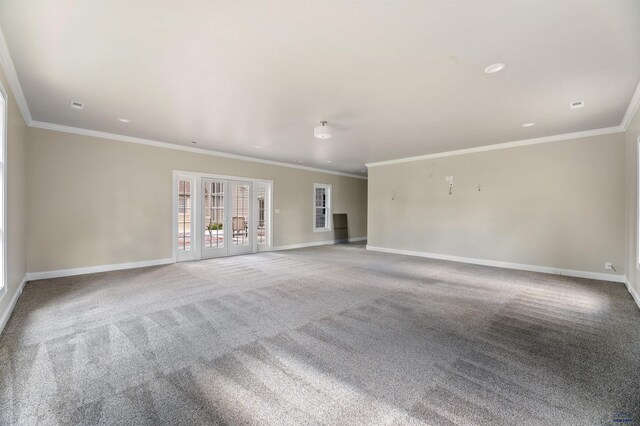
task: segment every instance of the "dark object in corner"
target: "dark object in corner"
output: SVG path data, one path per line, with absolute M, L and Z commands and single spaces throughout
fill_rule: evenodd
M 333 214 L 333 218 L 334 236 L 336 243 L 348 243 L 349 241 L 348 225 L 347 214 Z

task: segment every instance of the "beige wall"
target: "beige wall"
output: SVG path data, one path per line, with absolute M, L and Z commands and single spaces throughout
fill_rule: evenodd
M 3 70 L 0 66 L 0 81 L 8 96 L 8 121 L 7 136 L 8 140 L 7 153 L 7 184 L 8 188 L 7 201 L 7 237 L 8 241 L 7 264 L 7 272 L 8 278 L 6 291 L 0 300 L 0 322 L 8 310 L 10 303 L 25 276 L 26 268 L 26 161 L 26 125 L 17 105 Z
M 625 239 L 627 259 L 626 265 L 627 271 L 627 278 L 632 288 L 635 290 L 636 294 L 640 295 L 640 273 L 637 268 L 638 250 L 638 173 L 638 138 L 640 135 L 640 109 L 638 109 L 625 134 L 626 160 L 626 230 Z
M 350 237 L 366 237 L 367 180 L 193 153 L 33 128 L 28 128 L 28 150 L 29 166 L 27 182 L 28 228 L 28 272 L 36 272 L 168 258 L 172 257 L 172 170 L 179 170 L 273 180 L 274 208 L 281 211 L 273 217 L 273 245 L 278 246 L 333 240 L 333 233 L 313 233 L 312 228 L 313 182 L 333 185 L 333 213 L 348 213 Z
M 606 273 L 603 262 L 612 261 L 619 274 L 623 274 L 625 262 L 624 243 L 624 135 L 618 134 L 586 138 L 375 167 L 369 169 L 368 245 L 379 247 L 573 270 Z M 454 176 L 453 194 L 449 196 L 445 176 Z

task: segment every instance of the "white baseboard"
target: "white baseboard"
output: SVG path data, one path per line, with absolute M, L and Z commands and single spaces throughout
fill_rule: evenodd
M 627 288 L 627 289 L 636 303 L 639 309 L 640 309 L 640 295 L 631 284 L 627 277 L 625 277 L 624 282 Z
M 86 267 L 67 269 L 36 272 L 30 272 L 26 274 L 27 281 L 64 277 L 120 270 L 162 265 L 171 264 L 177 261 L 172 258 L 166 258 L 164 259 L 158 259 L 143 261 Z M 283 250 L 323 245 L 330 245 L 347 241 L 332 240 L 328 241 L 317 242 L 274 247 L 273 250 Z M 365 241 L 367 237 L 358 237 L 350 238 L 349 242 Z
M 79 275 L 96 273 L 128 269 L 170 264 L 176 261 L 172 258 L 167 258 L 163 259 L 158 259 L 143 261 L 124 263 L 86 267 L 38 272 L 31 272 L 27 273 L 27 280 L 29 281 Z
M 1 335 L 5 327 L 8 322 L 11 315 L 19 298 L 23 291 L 25 285 L 28 281 L 26 273 L 25 276 L 12 297 L 5 311 L 0 318 L 0 333 Z
M 316 242 L 296 244 L 281 246 L 277 246 L 273 248 L 274 251 L 287 250 L 293 249 L 310 247 L 317 246 L 329 245 L 333 245 L 341 243 L 352 242 L 366 241 L 368 237 L 364 236 L 365 237 L 353 237 L 346 240 L 331 240 Z
M 482 259 L 470 258 L 457 256 L 437 254 L 425 252 L 395 249 L 367 245 L 365 249 L 373 251 L 420 257 L 481 265 L 528 271 L 559 275 L 625 283 L 625 276 L 621 275 L 575 270 L 564 269 L 551 267 L 515 263 Z
M 358 242 L 365 241 L 367 240 L 367 236 L 363 236 L 365 237 L 355 237 L 349 238 L 348 242 Z

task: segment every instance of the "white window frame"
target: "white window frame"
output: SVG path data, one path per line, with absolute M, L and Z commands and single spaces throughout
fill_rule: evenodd
M 330 232 L 332 229 L 332 187 L 330 184 L 326 184 L 314 183 L 312 201 L 313 203 L 312 216 L 313 232 Z M 327 211 L 326 216 L 325 227 L 316 227 L 316 190 L 319 188 L 324 188 L 326 193 L 326 198 L 327 204 L 326 209 Z
M 636 244 L 636 269 L 640 271 L 640 136 L 638 136 L 636 147 L 636 208 L 636 235 L 637 239 Z
M 8 283 L 7 258 L 7 166 L 6 162 L 7 156 L 8 113 L 9 104 L 7 93 L 0 82 L 0 107 L 2 110 L 0 116 L 0 165 L 1 169 L 0 174 L 0 225 L 2 228 L 0 232 L 0 301 L 7 292 Z

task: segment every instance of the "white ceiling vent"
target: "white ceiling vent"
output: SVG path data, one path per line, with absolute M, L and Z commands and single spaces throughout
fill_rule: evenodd
M 72 101 L 70 105 L 71 108 L 79 110 L 83 110 L 84 108 L 84 104 L 80 102 L 74 101 Z
M 585 101 L 575 101 L 570 104 L 570 110 L 579 109 L 579 108 L 583 108 L 585 103 L 583 102 Z

